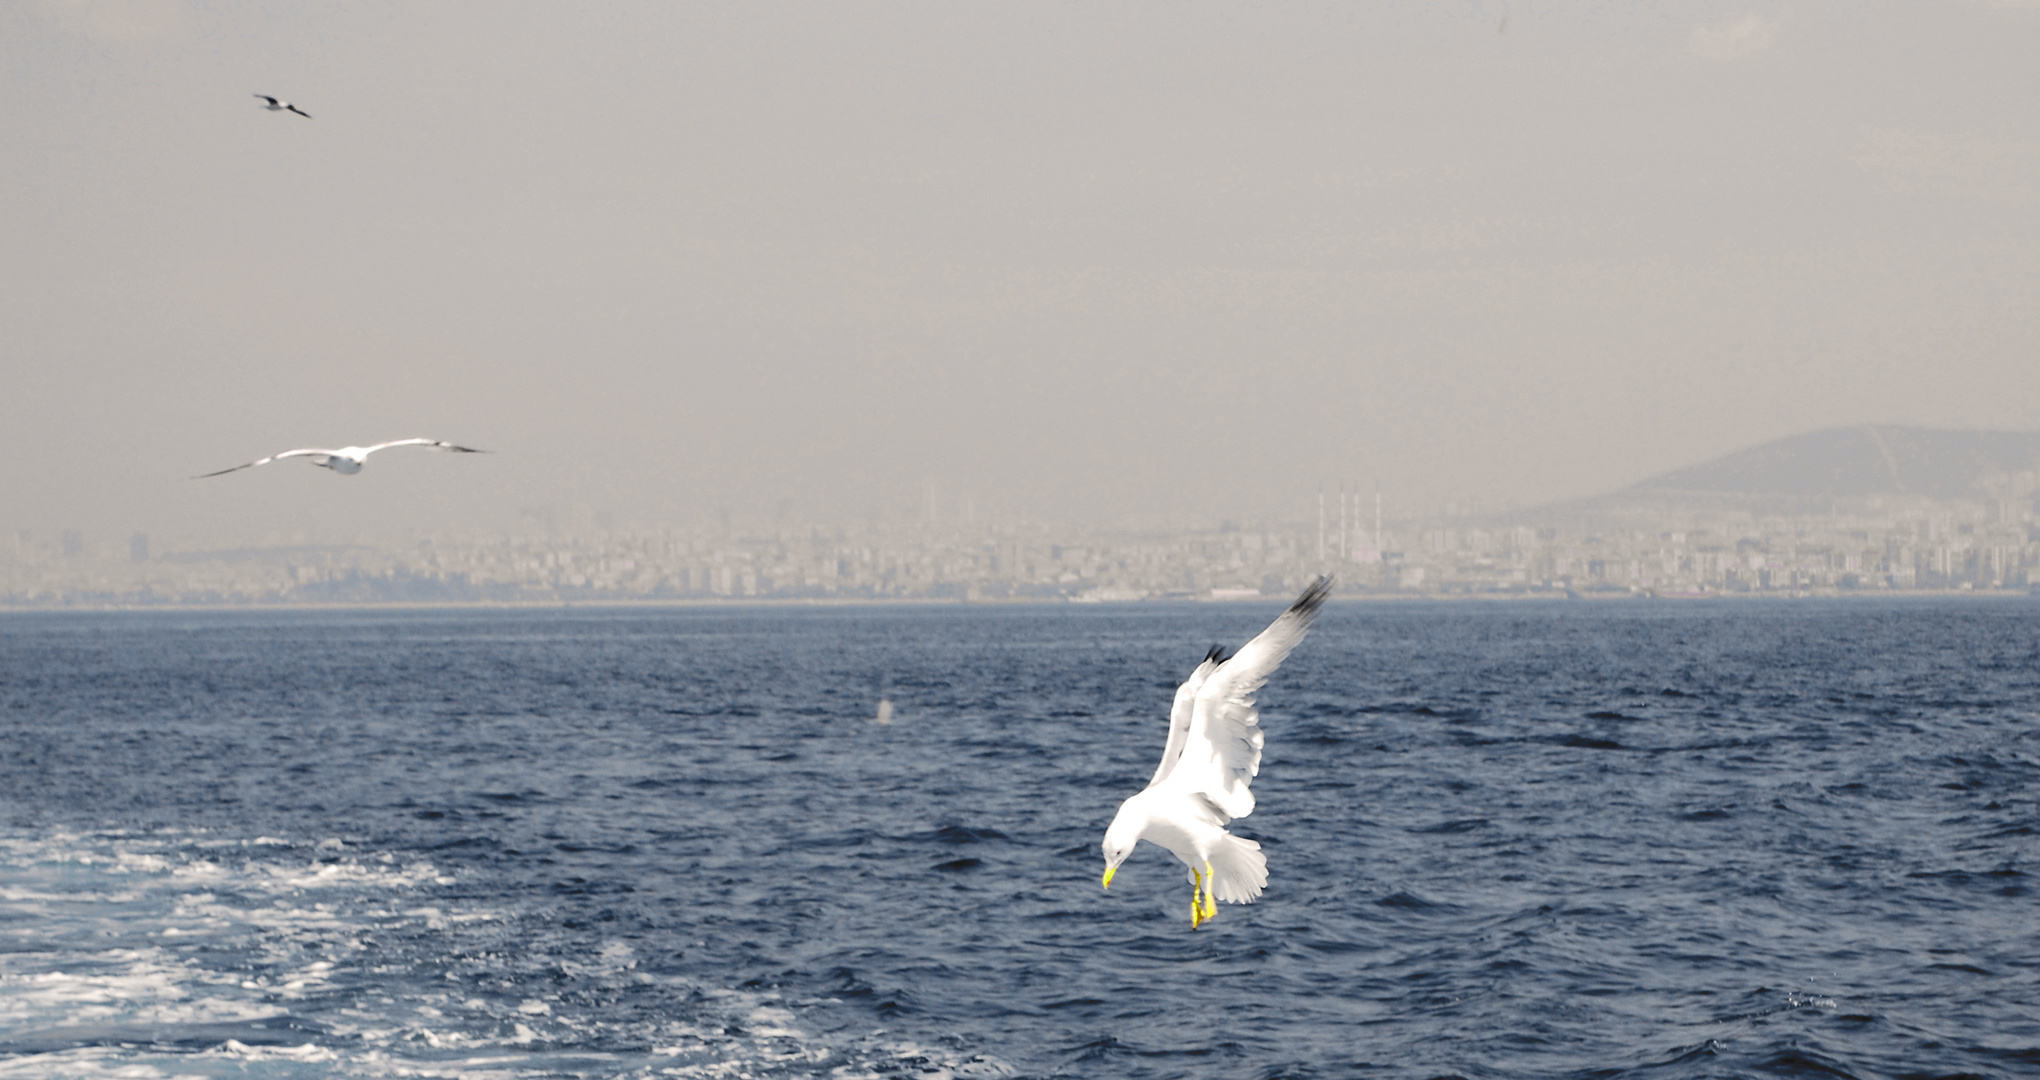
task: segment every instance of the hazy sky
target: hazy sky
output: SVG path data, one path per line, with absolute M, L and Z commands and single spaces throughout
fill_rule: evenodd
M 204 3 L 191 0 L 17 0 L 0 11 L 0 528 L 209 541 L 514 527 L 525 510 L 609 512 L 620 525 L 752 515 L 828 520 L 914 515 L 932 478 L 946 506 L 968 491 L 978 511 L 1106 520 L 1127 512 L 1302 516 L 1319 484 L 1381 482 L 1395 508 L 1469 497 L 1527 502 L 1596 492 L 1777 436 L 1859 421 L 2032 429 L 2040 379 L 2040 4 L 1983 2 L 1130 4 Z M 488 458 L 395 450 L 349 478 L 293 461 L 200 482 L 189 476 L 296 446 L 365 443 L 415 434 L 491 449 Z M 262 110 L 256 92 L 293 100 L 315 119 Z

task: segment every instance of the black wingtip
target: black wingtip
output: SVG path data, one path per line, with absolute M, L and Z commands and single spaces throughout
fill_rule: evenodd
M 1294 614 L 1306 620 L 1311 619 L 1329 596 L 1335 581 L 1335 575 L 1318 575 L 1303 591 L 1287 610 L 1286 614 Z
M 1204 658 L 1205 662 L 1216 662 L 1222 665 L 1229 657 L 1221 644 L 1213 644 Z

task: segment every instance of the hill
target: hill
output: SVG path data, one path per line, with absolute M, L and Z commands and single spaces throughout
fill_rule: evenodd
M 1820 431 L 1776 440 L 1640 482 L 1622 492 L 1635 495 L 1666 495 L 1693 493 L 1830 498 L 1887 494 L 1912 494 L 1944 499 L 1983 494 L 1983 480 L 2040 468 L 2040 432 L 2009 432 L 1941 430 L 1883 425 L 1866 425 Z

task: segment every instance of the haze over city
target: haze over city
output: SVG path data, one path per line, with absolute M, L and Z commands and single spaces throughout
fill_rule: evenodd
M 2039 8 L 2016 3 L 1282 5 L 961 8 L 943 5 L 288 5 L 29 1 L 0 10 L 0 327 L 0 529 L 50 540 L 61 530 L 195 547 L 514 531 L 583 520 L 630 527 L 982 517 L 1088 522 L 1306 518 L 1320 488 L 1379 489 L 1399 513 L 1587 497 L 1784 435 L 1868 423 L 2029 431 L 2040 380 Z M 348 477 L 289 461 L 199 482 L 190 477 L 289 449 L 413 437 L 454 440 L 487 456 L 395 451 Z M 265 110 L 255 93 L 293 101 L 312 118 Z

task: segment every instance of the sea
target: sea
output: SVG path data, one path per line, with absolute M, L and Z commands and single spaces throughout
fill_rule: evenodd
M 1145 844 L 1102 890 L 1101 833 L 1159 759 L 1173 689 L 1215 642 L 1237 647 L 1280 611 L 1281 601 L 1102 605 L 22 612 L 0 615 L 0 1077 L 538 1077 L 1887 1078 L 2040 1077 L 2040 599 L 1937 599 L 1334 603 L 1260 695 L 1266 742 L 1254 814 L 1233 824 L 1268 855 L 1268 893 L 1192 931 L 1185 869 Z

